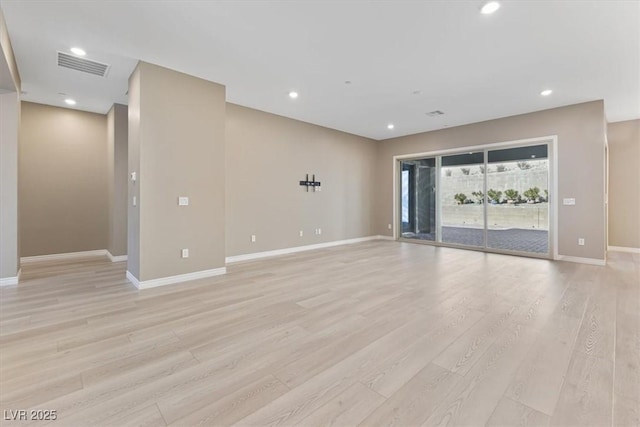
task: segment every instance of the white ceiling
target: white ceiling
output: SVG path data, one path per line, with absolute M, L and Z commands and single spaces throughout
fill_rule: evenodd
M 493 16 L 478 13 L 483 1 L 318 0 L 276 1 L 54 1 L 0 0 L 16 55 L 26 100 L 61 106 L 65 93 L 78 101 L 76 108 L 105 114 L 113 103 L 126 103 L 127 79 L 139 59 L 227 85 L 227 101 L 375 139 L 382 139 L 604 98 L 609 122 L 640 118 L 640 1 L 501 1 L 502 6 Z M 67 51 L 74 45 L 86 49 L 87 58 L 112 64 L 108 77 L 102 78 L 56 67 L 56 50 Z M 434 119 L 424 113 L 440 109 L 446 114 Z M 548 98 L 538 95 L 546 87 L 555 91 Z M 286 95 L 293 89 L 301 95 L 294 101 Z M 387 130 L 387 123 L 395 123 L 395 129 Z

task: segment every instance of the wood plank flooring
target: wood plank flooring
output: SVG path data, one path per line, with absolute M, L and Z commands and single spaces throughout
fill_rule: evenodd
M 230 265 L 225 276 L 139 291 L 124 278 L 125 263 L 110 263 L 105 257 L 25 264 L 20 285 L 0 288 L 0 406 L 3 411 L 2 425 L 103 426 L 225 425 L 382 426 L 481 425 L 640 426 L 640 255 L 611 253 L 607 267 L 592 266 L 385 241 L 376 241 Z M 10 420 L 12 411 L 35 409 L 56 411 L 56 421 Z

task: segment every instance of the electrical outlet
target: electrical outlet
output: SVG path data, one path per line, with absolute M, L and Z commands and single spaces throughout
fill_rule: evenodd
M 585 245 L 585 239 L 583 238 L 578 238 L 578 245 L 583 246 Z
M 388 224 L 388 229 L 391 230 L 392 229 L 392 225 L 390 224 Z
M 320 228 L 318 228 L 318 235 L 321 235 L 322 233 L 322 229 Z
M 184 258 L 188 258 L 189 256 L 189 249 L 182 249 L 181 253 L 181 257 Z
M 303 237 L 303 230 L 300 230 L 299 233 L 299 237 Z
M 256 235 L 251 235 L 251 242 L 254 243 L 256 242 Z
M 188 206 L 189 204 L 189 199 L 188 197 L 180 196 L 178 198 L 178 205 L 181 206 Z

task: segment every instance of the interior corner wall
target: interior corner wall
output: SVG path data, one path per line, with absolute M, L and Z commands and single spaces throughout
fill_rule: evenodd
M 131 224 L 129 233 L 139 232 L 139 237 L 130 238 L 130 246 L 137 246 L 138 253 L 132 259 L 140 264 L 137 268 L 128 260 L 129 271 L 141 282 L 193 273 L 205 273 L 225 267 L 225 87 L 221 85 L 151 64 L 140 62 L 130 79 L 129 132 L 129 173 L 137 172 L 136 184 L 130 184 L 129 219 L 139 214 L 139 222 Z M 189 197 L 189 206 L 178 206 L 179 196 Z M 181 258 L 181 249 L 189 249 L 189 258 Z M 137 206 L 132 206 L 131 198 L 137 196 Z
M 609 246 L 640 249 L 640 119 L 613 123 L 608 123 L 609 171 Z
M 108 216 L 109 220 L 107 249 L 112 256 L 123 256 L 127 254 L 127 208 L 128 154 L 128 111 L 126 105 L 114 104 L 107 116 L 107 146 L 108 204 Z
M 232 104 L 227 104 L 226 125 L 227 155 L 227 220 L 226 224 L 227 242 L 227 256 L 232 256 L 369 236 L 373 234 L 371 206 L 374 196 L 376 145 L 373 140 Z M 321 182 L 321 192 L 314 192 L 299 184 L 308 175 Z M 256 235 L 256 241 L 251 243 L 251 235 Z M 316 235 L 315 229 L 321 229 L 322 234 Z
M 45 105 L 23 102 L 19 154 L 19 189 L 21 257 L 105 249 L 108 243 L 107 134 L 107 117 L 104 115 Z
M 19 258 L 19 240 L 18 229 L 19 225 L 18 204 L 18 163 L 20 108 L 19 96 L 17 92 L 0 94 L 0 278 L 16 278 L 20 267 Z
M 585 103 L 423 133 L 378 142 L 375 212 L 375 229 L 377 234 L 390 235 L 387 225 L 393 221 L 393 156 L 428 152 L 555 135 L 558 139 L 558 172 L 557 181 L 559 202 L 564 198 L 576 198 L 576 206 L 558 206 L 558 254 L 565 256 L 605 260 L 604 166 L 605 136 L 604 104 L 602 100 Z M 577 238 L 585 238 L 585 246 L 577 246 Z

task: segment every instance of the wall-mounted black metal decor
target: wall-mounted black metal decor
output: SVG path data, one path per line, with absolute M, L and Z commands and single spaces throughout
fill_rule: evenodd
M 315 180 L 315 174 L 312 175 L 312 179 L 310 180 L 309 181 L 309 176 L 310 175 L 306 174 L 306 180 L 302 181 L 299 182 L 301 186 L 306 186 L 306 191 L 308 192 L 309 191 L 309 187 L 312 187 L 314 192 L 316 191 L 316 187 L 320 187 L 321 186 L 321 182 Z

